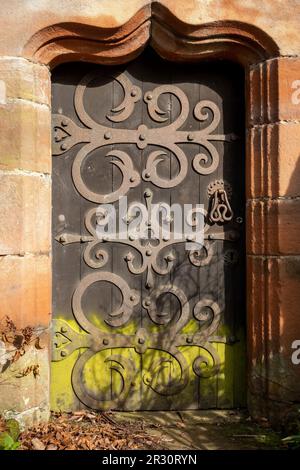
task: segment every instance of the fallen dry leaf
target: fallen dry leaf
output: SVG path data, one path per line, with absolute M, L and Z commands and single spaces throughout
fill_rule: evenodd
M 33 450 L 45 450 L 46 446 L 45 445 L 40 439 L 36 438 L 32 438 L 32 440 L 31 441 Z
M 56 450 L 59 448 L 57 446 L 53 444 L 49 444 L 46 448 L 46 450 Z
M 184 428 L 187 426 L 182 422 L 178 422 L 176 425 L 176 427 L 180 428 Z
M 95 412 L 82 410 L 72 413 L 53 413 L 50 422 L 29 429 L 23 433 L 20 438 L 21 442 L 21 450 L 102 450 L 159 449 L 162 440 L 148 434 L 142 421 L 136 422 L 116 422 L 111 412 Z

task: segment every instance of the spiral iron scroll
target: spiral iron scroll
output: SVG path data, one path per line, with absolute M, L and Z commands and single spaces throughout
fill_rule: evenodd
M 114 348 L 134 348 L 137 353 L 143 355 L 148 349 L 161 350 L 168 354 L 169 358 L 164 357 L 154 361 L 143 376 L 143 382 L 159 395 L 169 396 L 176 395 L 186 387 L 189 381 L 189 365 L 180 349 L 183 346 L 196 346 L 205 351 L 206 355 L 199 355 L 193 362 L 193 370 L 196 375 L 203 378 L 211 377 L 219 372 L 220 360 L 217 350 L 212 343 L 227 343 L 227 338 L 214 335 L 220 324 L 221 312 L 218 304 L 208 298 L 202 300 L 194 306 L 194 317 L 199 320 L 200 326 L 199 331 L 193 334 L 184 334 L 180 331 L 190 318 L 190 305 L 183 292 L 179 287 L 170 284 L 153 291 L 143 302 L 144 307 L 153 321 L 168 327 L 168 330 L 150 334 L 145 329 L 141 328 L 133 335 L 104 332 L 91 323 L 85 315 L 81 305 L 83 291 L 85 286 L 103 279 L 110 280 L 111 273 L 102 271 L 101 276 L 93 275 L 88 279 L 83 280 L 76 290 L 73 299 L 74 315 L 79 325 L 84 331 L 80 333 L 76 332 L 65 320 L 54 320 L 53 361 L 59 361 L 66 358 L 76 350 L 85 349 L 76 362 L 72 372 L 72 383 L 74 391 L 81 402 L 94 409 L 110 409 L 117 408 L 130 393 L 132 381 L 137 372 L 134 364 L 130 359 L 117 354 L 112 354 L 105 359 L 105 364 L 110 364 L 109 368 L 121 378 L 122 386 L 118 397 L 111 399 L 104 397 L 92 395 L 86 386 L 84 378 L 84 369 L 88 361 L 97 353 Z M 179 301 L 179 321 L 164 315 L 158 316 L 156 307 L 159 297 L 167 292 L 172 293 Z M 132 301 L 128 295 L 128 285 L 121 285 L 123 300 L 120 311 L 131 302 L 135 303 L 136 299 Z M 160 375 L 167 366 L 170 370 L 169 381 L 160 380 Z M 181 372 L 173 377 L 171 372 L 176 368 Z M 210 309 L 211 315 L 207 318 L 206 309 Z
M 110 327 L 121 327 L 127 323 L 140 300 L 140 296 L 132 290 L 123 278 L 111 272 L 96 271 L 83 277 L 72 296 L 73 315 L 83 332 L 78 333 L 62 320 L 54 320 L 53 361 L 63 360 L 76 350 L 86 350 L 78 357 L 72 372 L 72 386 L 79 400 L 92 409 L 111 409 L 119 407 L 130 393 L 132 382 L 136 372 L 134 363 L 129 359 L 117 354 L 110 354 L 105 361 L 105 366 L 120 377 L 122 386 L 118 396 L 114 399 L 99 395 L 95 396 L 87 388 L 84 378 L 84 370 L 88 361 L 97 353 L 115 348 L 134 348 L 137 353 L 142 355 L 150 349 L 164 351 L 167 355 L 153 362 L 143 376 L 143 383 L 159 395 L 170 396 L 175 395 L 185 388 L 189 381 L 189 365 L 180 348 L 184 346 L 195 346 L 206 352 L 197 356 L 192 365 L 194 373 L 201 378 L 210 377 L 219 372 L 220 360 L 217 350 L 212 343 L 226 343 L 228 339 L 216 335 L 222 313 L 218 304 L 208 297 L 197 302 L 192 309 L 183 291 L 178 286 L 168 283 L 154 290 L 153 276 L 157 274 L 162 276 L 170 272 L 174 262 L 174 256 L 172 250 L 164 256 L 164 267 L 157 261 L 163 249 L 177 243 L 187 242 L 185 238 L 159 240 L 156 246 L 142 245 L 138 239 L 126 240 L 97 238 L 95 224 L 96 209 L 92 208 L 85 213 L 85 224 L 88 234 L 84 236 L 65 232 L 57 236 L 56 240 L 64 245 L 72 243 L 87 243 L 82 256 L 88 266 L 96 270 L 104 268 L 109 258 L 104 243 L 124 243 L 130 248 L 124 260 L 131 274 L 140 274 L 147 270 L 148 296 L 143 300 L 142 305 L 152 322 L 161 326 L 160 333 L 149 333 L 141 327 L 132 335 L 104 332 L 90 321 L 85 314 L 82 303 L 83 295 L 94 283 L 109 282 L 120 290 L 122 299 L 120 307 L 106 316 L 105 321 Z M 111 122 L 122 123 L 131 116 L 137 103 L 143 99 L 152 120 L 162 125 L 150 128 L 141 123 L 136 129 L 108 127 L 97 122 L 87 113 L 84 104 L 85 90 L 97 77 L 94 72 L 84 76 L 76 88 L 74 98 L 74 108 L 82 125 L 78 125 L 70 118 L 61 114 L 53 114 L 53 156 L 60 156 L 78 144 L 82 144 L 76 154 L 72 164 L 72 176 L 75 188 L 86 200 L 99 204 L 115 202 L 143 180 L 161 188 L 174 188 L 185 179 L 190 163 L 195 171 L 202 175 L 209 175 L 217 169 L 219 164 L 219 154 L 213 142 L 235 140 L 236 135 L 215 133 L 220 121 L 220 110 L 214 102 L 206 100 L 198 102 L 193 109 L 194 118 L 208 126 L 200 130 L 187 131 L 181 130 L 190 113 L 190 102 L 183 90 L 174 85 L 163 85 L 146 92 L 143 97 L 141 88 L 133 84 L 125 73 L 115 73 L 110 75 L 123 89 L 124 97 L 121 103 L 109 111 L 106 117 Z M 90 190 L 83 178 L 83 166 L 86 159 L 94 150 L 108 145 L 116 146 L 106 154 L 106 158 L 114 158 L 109 162 L 118 167 L 123 176 L 119 188 L 107 195 Z M 205 266 L 210 262 L 214 252 L 214 245 L 211 240 L 222 239 L 235 240 L 237 235 L 234 231 L 212 233 L 208 234 L 208 225 L 204 225 L 204 243 L 202 250 L 190 252 L 189 259 L 194 266 Z M 141 176 L 136 170 L 131 155 L 115 147 L 123 143 L 136 145 L 141 151 L 149 145 L 158 147 L 148 154 Z M 167 111 L 159 107 L 159 98 L 165 94 L 172 94 L 180 103 L 180 113 L 174 121 L 165 125 L 170 119 Z M 166 151 L 174 155 L 178 164 L 178 173 L 169 180 L 159 175 L 157 164 L 167 156 Z M 171 294 L 178 300 L 179 310 L 172 315 L 157 310 L 158 299 L 165 294 Z M 193 156 L 191 163 L 179 144 L 198 144 L 202 151 Z M 199 330 L 193 334 L 183 334 L 182 330 L 192 316 L 199 324 Z M 134 252 L 139 252 L 142 261 L 140 265 L 136 265 Z M 165 383 L 161 378 L 167 367 L 170 379 Z M 180 372 L 172 376 L 175 369 Z
M 178 144 L 197 144 L 206 149 L 206 153 L 200 153 L 195 155 L 192 161 L 192 166 L 197 173 L 204 175 L 212 174 L 219 165 L 219 155 L 213 141 L 231 141 L 237 137 L 233 134 L 214 134 L 220 120 L 220 111 L 217 105 L 212 101 L 204 100 L 196 104 L 193 111 L 195 119 L 202 122 L 209 122 L 206 128 L 189 132 L 180 130 L 188 118 L 190 107 L 186 94 L 178 87 L 174 85 L 163 85 L 145 93 L 144 98 L 150 117 L 158 123 L 164 123 L 168 118 L 167 112 L 159 108 L 158 102 L 161 95 L 168 94 L 175 96 L 180 104 L 180 114 L 172 123 L 161 127 L 149 128 L 142 123 L 137 129 L 125 129 L 107 127 L 94 121 L 84 108 L 84 95 L 87 87 L 96 77 L 95 73 L 88 73 L 80 82 L 75 90 L 74 103 L 75 110 L 81 122 L 85 127 L 78 126 L 69 118 L 61 114 L 53 114 L 53 155 L 58 156 L 63 154 L 79 143 L 84 144 L 77 153 L 72 166 L 72 174 L 75 187 L 83 197 L 92 202 L 99 203 L 113 202 L 127 193 L 129 189 L 140 183 L 140 176 L 135 170 L 130 156 L 125 152 L 117 150 L 107 153 L 106 157 L 117 157 L 117 161 L 113 160 L 111 163 L 118 166 L 122 174 L 122 182 L 118 190 L 109 194 L 103 194 L 97 193 L 88 188 L 82 177 L 82 167 L 85 160 L 90 153 L 97 148 L 125 143 L 132 143 L 142 150 L 151 145 L 159 147 L 148 155 L 142 177 L 144 181 L 148 181 L 161 188 L 173 188 L 182 182 L 186 177 L 189 163 L 187 157 Z M 120 105 L 111 110 L 111 114 L 107 114 L 107 118 L 111 121 L 120 123 L 124 121 L 132 114 L 136 103 L 142 99 L 142 93 L 140 87 L 132 85 L 128 77 L 123 73 L 116 73 L 111 76 L 123 87 L 124 99 Z M 166 157 L 166 150 L 171 152 L 176 158 L 179 170 L 177 175 L 170 179 L 159 176 L 157 169 L 158 163 Z

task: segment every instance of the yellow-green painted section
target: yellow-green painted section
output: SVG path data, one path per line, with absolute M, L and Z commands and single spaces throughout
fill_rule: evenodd
M 211 356 L 204 348 L 196 346 L 183 346 L 178 348 L 188 365 L 188 382 L 183 390 L 173 395 L 155 392 L 161 388 L 166 389 L 169 381 L 176 383 L 180 382 L 181 372 L 179 364 L 166 351 L 147 349 L 143 354 L 139 354 L 134 348 L 112 348 L 96 353 L 86 363 L 83 370 L 83 380 L 89 395 L 105 400 L 114 400 L 120 395 L 125 381 L 130 381 L 129 393 L 118 407 L 125 410 L 173 409 L 177 410 L 206 408 L 229 408 L 245 406 L 245 340 L 243 330 L 237 334 L 238 342 L 233 344 L 211 343 L 218 353 L 220 360 L 220 368 L 217 374 L 206 377 L 198 377 L 193 370 L 193 364 L 196 358 L 200 355 L 207 358 L 209 366 L 203 368 L 204 376 L 214 366 Z M 71 379 L 72 370 L 79 356 L 85 349 L 75 351 L 67 357 L 60 361 L 52 362 L 51 375 L 51 408 L 56 411 L 62 410 L 69 411 L 82 407 L 73 390 Z M 132 321 L 120 329 L 108 326 L 98 315 L 91 315 L 88 319 L 102 331 L 109 333 L 119 333 L 127 335 L 135 335 L 139 325 Z M 104 361 L 112 356 L 119 356 L 132 365 L 131 371 L 123 370 L 123 378 L 118 371 L 111 369 L 111 361 Z M 181 331 L 185 334 L 191 334 L 198 331 L 198 323 L 192 320 Z M 75 320 L 66 320 L 61 314 L 60 319 L 64 320 L 76 332 L 83 335 L 87 335 L 78 325 Z M 218 329 L 217 335 L 229 335 L 228 328 L 222 327 Z M 155 326 L 155 332 L 163 330 L 164 326 Z

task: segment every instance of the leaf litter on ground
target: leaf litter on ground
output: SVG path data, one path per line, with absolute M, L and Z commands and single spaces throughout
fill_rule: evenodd
M 148 434 L 144 421 L 136 422 L 116 422 L 113 417 L 113 413 L 107 412 L 93 412 L 84 410 L 71 413 L 52 413 L 51 420 L 47 423 L 38 425 L 28 429 L 21 434 L 20 439 L 21 445 L 20 450 L 120 450 L 143 449 L 148 450 L 161 448 L 161 439 Z

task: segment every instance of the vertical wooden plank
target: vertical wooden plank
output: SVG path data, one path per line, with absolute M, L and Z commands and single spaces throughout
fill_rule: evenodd
M 157 349 L 150 349 L 143 354 L 142 360 L 143 374 L 148 375 L 153 382 L 151 387 L 143 381 L 142 393 L 143 397 L 142 405 L 143 409 L 170 409 L 172 406 L 172 402 L 169 396 L 155 392 L 156 383 L 162 384 L 166 387 L 172 376 L 172 362 L 165 362 L 166 367 L 161 370 L 157 377 L 149 372 L 155 363 L 163 359 L 170 361 L 171 357 L 167 352 Z M 170 73 L 168 69 L 154 53 L 149 51 L 146 57 L 147 59 L 145 66 L 143 89 L 143 96 L 147 93 L 153 92 L 156 86 L 170 83 Z M 167 120 L 162 123 L 157 122 L 151 118 L 145 104 L 143 108 L 143 123 L 150 128 L 160 128 L 168 125 L 171 121 L 171 98 L 169 93 L 160 95 L 158 102 L 159 108 L 166 113 Z M 159 148 L 155 146 L 148 146 L 143 153 L 143 167 L 145 168 L 147 159 L 151 152 L 159 150 L 166 154 L 158 165 L 157 170 L 160 177 L 169 179 L 171 166 L 170 151 L 165 148 Z M 149 190 L 152 192 L 152 204 L 165 203 L 170 205 L 170 189 L 166 188 L 162 189 L 147 181 L 143 181 L 142 186 L 143 190 L 143 194 Z M 147 272 L 143 276 L 142 293 L 143 299 L 153 295 L 153 292 L 158 290 L 162 287 L 170 282 L 170 274 L 162 275 L 157 274 L 152 271 L 153 277 L 153 286 L 149 288 L 146 287 L 146 280 Z M 150 335 L 155 333 L 164 334 L 168 334 L 168 323 L 159 325 L 153 322 L 150 318 L 146 309 L 143 309 L 142 326 L 148 330 Z M 165 294 L 158 297 L 156 304 L 158 312 L 162 312 L 166 314 L 168 318 L 172 318 L 172 301 L 169 294 Z M 159 255 L 158 264 L 164 268 L 166 250 L 162 250 Z M 152 246 L 156 244 L 155 240 L 150 240 L 149 249 L 153 251 Z
M 140 261 L 140 255 L 136 250 L 128 245 L 117 243 L 113 245 L 113 258 L 112 271 L 125 280 L 128 284 L 134 296 L 139 298 L 139 302 L 134 308 L 133 312 L 128 321 L 122 326 L 113 328 L 114 333 L 119 333 L 127 335 L 133 335 L 138 331 L 141 326 L 141 276 L 133 274 L 129 271 L 125 260 L 127 253 L 132 252 L 135 257 L 134 266 L 139 265 Z M 123 410 L 138 410 L 141 406 L 141 355 L 136 352 L 134 348 L 115 348 L 113 352 L 124 358 L 124 366 L 129 359 L 134 369 L 134 375 L 131 379 L 128 374 L 128 370 L 124 369 L 124 378 L 131 383 L 130 391 L 128 395 L 121 405 Z M 135 144 L 124 142 L 124 143 L 113 146 L 113 150 L 120 150 L 127 153 L 133 163 L 135 169 L 140 175 L 142 172 L 142 157 L 141 152 Z M 142 118 L 142 99 L 136 103 L 132 114 L 126 120 L 119 123 L 113 123 L 113 128 L 126 129 L 137 129 L 141 122 Z M 140 60 L 129 65 L 123 73 L 128 77 L 133 87 L 142 87 L 141 73 L 142 73 Z M 127 197 L 128 209 L 133 203 L 142 201 L 141 190 L 141 185 L 130 188 L 126 195 Z M 117 107 L 122 102 L 124 95 L 124 91 L 118 83 L 114 80 L 113 91 L 113 107 Z M 122 182 L 122 176 L 117 166 L 113 165 L 113 190 L 117 190 Z M 121 378 L 115 373 L 112 382 L 114 392 L 121 390 Z M 113 294 L 113 309 L 118 308 L 118 298 Z M 116 211 L 118 219 L 119 217 L 119 203 L 117 200 L 114 204 Z M 116 159 L 112 157 L 112 162 Z
M 216 403 L 218 408 L 230 408 L 232 404 L 232 372 L 227 363 L 227 352 L 228 354 L 228 359 L 231 352 L 231 346 L 228 346 L 223 343 L 215 343 L 215 347 L 218 353 L 220 361 L 220 371 L 216 377 L 217 389 Z M 227 309 L 230 309 L 230 299 L 225 289 L 224 243 L 221 239 L 216 242 L 217 254 L 217 301 L 222 313 L 220 324 L 217 333 L 223 336 L 230 337 L 230 320 L 227 319 Z M 213 70 L 214 79 L 213 80 L 213 85 L 215 97 L 215 101 L 221 112 L 221 120 L 214 133 L 225 134 L 225 118 L 224 113 L 229 111 L 227 109 L 228 104 L 225 95 L 228 78 L 225 70 L 221 78 L 218 72 L 220 68 L 216 65 Z M 215 178 L 231 184 L 231 176 L 226 169 L 228 165 L 228 156 L 230 159 L 230 148 L 225 142 L 217 142 L 215 145 L 219 152 L 220 158 L 220 162 L 216 172 Z M 214 226 L 220 232 L 228 230 L 231 226 L 231 222 L 224 222 L 220 227 Z M 231 128 L 232 119 L 228 121 L 228 127 Z M 227 290 L 232 293 L 233 286 Z
M 74 329 L 79 332 L 79 327 L 73 316 L 70 300 L 78 282 L 81 259 L 81 250 L 79 244 L 63 245 L 54 238 L 65 231 L 77 233 L 80 231 L 80 203 L 81 197 L 74 189 L 71 176 L 71 166 L 77 152 L 74 148 L 60 156 L 52 157 L 52 253 L 53 276 L 52 289 L 54 319 L 63 319 Z M 73 391 L 71 383 L 71 372 L 79 353 L 75 351 L 68 359 L 58 362 L 51 362 L 51 405 L 53 410 L 75 410 L 80 406 L 77 398 Z M 52 107 L 53 113 L 63 114 L 77 120 L 72 103 L 78 74 L 70 65 L 70 71 L 74 70 L 74 79 L 70 81 L 63 67 L 59 69 L 53 74 L 52 99 Z
M 84 103 L 87 113 L 96 121 L 109 127 L 110 123 L 106 116 L 113 105 L 112 82 L 107 76 L 105 68 L 101 67 L 89 66 L 88 71 L 94 73 L 95 78 L 89 83 L 84 96 Z M 106 155 L 113 147 L 109 145 L 104 147 L 97 148 L 88 155 L 82 165 L 82 176 L 89 189 L 101 194 L 110 193 L 113 189 L 112 168 Z M 82 300 L 82 307 L 87 318 L 98 328 L 102 331 L 110 332 L 111 328 L 106 322 L 107 316 L 113 310 L 112 302 L 113 286 L 108 282 L 97 282 L 86 290 Z M 112 398 L 111 372 L 109 358 L 112 354 L 112 349 L 105 349 L 92 357 L 87 363 L 84 369 L 84 379 L 87 392 L 104 401 Z M 85 214 L 92 208 L 97 209 L 98 205 L 81 197 L 81 234 L 88 235 L 85 225 Z M 92 254 L 96 261 L 95 253 L 100 247 L 105 249 L 108 254 L 108 262 L 100 271 L 111 272 L 113 267 L 111 246 L 106 245 L 105 247 L 99 244 L 95 248 Z M 86 265 L 83 256 L 86 245 L 81 244 L 81 267 L 80 280 L 96 270 Z M 96 228 L 96 215 L 92 222 Z
M 218 269 L 218 261 L 217 242 L 214 242 L 215 251 L 210 263 L 204 266 L 200 267 L 200 299 L 208 299 L 218 301 L 219 288 Z M 199 395 L 199 407 L 204 409 L 215 408 L 217 404 L 217 375 L 213 375 L 200 378 Z M 200 77 L 200 101 L 208 100 L 220 106 L 219 98 L 213 89 L 214 78 L 209 66 L 205 68 L 202 65 L 199 71 Z M 200 180 L 200 187 L 201 201 L 204 205 L 206 210 L 209 212 L 209 202 L 207 190 L 209 184 L 217 178 L 220 165 L 214 172 L 207 175 L 201 175 Z M 214 116 L 210 110 L 205 109 L 208 113 L 208 119 L 200 122 L 200 130 L 205 129 L 212 120 Z M 212 356 L 203 348 L 201 348 L 201 355 L 208 359 L 209 369 L 213 366 Z M 218 142 L 213 142 L 219 153 L 221 152 L 222 148 Z M 208 155 L 208 162 L 210 165 L 211 158 L 204 146 L 201 150 Z M 209 232 L 216 229 L 208 220 L 208 224 L 210 225 Z M 209 83 L 206 82 L 207 75 L 209 75 Z M 218 133 L 217 129 L 212 133 Z
M 246 366 L 245 362 L 246 354 L 245 331 L 246 314 L 245 307 L 245 226 L 245 196 L 244 192 L 245 158 L 245 124 L 244 91 L 241 85 L 244 81 L 244 71 L 237 65 L 229 70 L 224 101 L 226 105 L 226 114 L 224 114 L 225 131 L 230 132 L 226 127 L 227 123 L 231 123 L 232 128 L 238 137 L 237 141 L 232 145 L 228 144 L 227 163 L 224 169 L 230 176 L 230 181 L 233 187 L 232 204 L 234 212 L 234 218 L 233 227 L 240 232 L 240 239 L 233 244 L 237 254 L 236 263 L 228 265 L 231 274 L 225 272 L 225 292 L 229 293 L 230 298 L 226 308 L 227 312 L 226 321 L 229 325 L 232 342 L 232 360 L 226 358 L 226 365 L 231 368 L 229 376 L 232 375 L 233 398 L 232 406 L 246 406 Z M 230 242 L 224 242 L 224 256 L 228 258 L 228 250 L 234 248 L 228 246 Z M 234 289 L 235 285 L 239 285 L 239 289 Z
M 239 67 L 233 65 L 226 68 L 223 73 L 223 80 L 218 79 L 218 85 L 223 104 L 223 121 L 222 132 L 226 134 L 233 133 L 238 136 L 238 140 L 224 143 L 224 152 L 222 169 L 223 173 L 222 178 L 230 184 L 232 191 L 230 202 L 234 215 L 233 220 L 226 224 L 224 228 L 236 230 L 240 233 L 240 239 L 233 243 L 229 241 L 219 242 L 219 259 L 223 288 L 223 304 L 224 314 L 223 323 L 220 333 L 227 336 L 228 344 L 219 344 L 218 349 L 223 358 L 224 365 L 222 374 L 219 378 L 218 407 L 223 408 L 235 407 L 234 383 L 245 384 L 245 370 L 243 364 L 243 357 L 239 362 L 238 357 L 240 349 L 239 341 L 243 341 L 239 325 L 245 318 L 245 311 L 241 313 L 240 309 L 243 304 L 244 278 L 245 280 L 243 250 L 244 240 L 243 225 L 236 222 L 240 216 L 244 219 L 244 196 L 243 192 L 244 184 L 244 121 L 243 90 L 241 84 L 243 80 L 243 76 Z M 239 286 L 238 290 L 235 286 Z
M 174 268 L 171 274 L 172 283 L 183 290 L 189 305 L 189 318 L 187 323 L 182 330 L 183 333 L 192 338 L 199 328 L 198 322 L 193 315 L 193 310 L 195 305 L 199 299 L 199 293 L 200 271 L 199 267 L 193 266 L 189 260 L 189 254 L 186 248 L 186 243 L 174 245 L 174 250 L 176 254 L 176 259 Z M 192 166 L 192 159 L 198 152 L 199 146 L 191 143 L 187 144 L 180 144 L 179 146 L 184 152 L 186 156 L 188 164 L 188 170 L 186 178 L 171 192 L 171 204 L 179 203 L 184 211 L 184 205 L 190 205 L 194 207 L 201 202 L 200 197 L 200 178 L 199 174 L 195 172 Z M 199 100 L 199 86 L 197 74 L 194 66 L 187 65 L 179 71 L 175 64 L 172 69 L 172 83 L 177 86 L 184 92 L 188 99 L 189 105 L 189 114 L 186 121 L 180 130 L 185 130 L 187 134 L 199 129 L 199 122 L 194 118 L 193 111 L 195 106 Z M 197 409 L 199 396 L 199 377 L 194 374 L 193 367 L 193 363 L 200 353 L 200 348 L 195 346 L 191 346 L 187 344 L 179 348 L 185 359 L 188 365 L 188 369 L 189 381 L 185 388 L 179 394 L 174 396 L 173 403 L 174 409 Z M 180 114 L 181 108 L 176 98 L 172 96 L 173 116 L 173 120 Z M 176 173 L 177 166 L 173 158 L 172 172 L 174 177 Z

